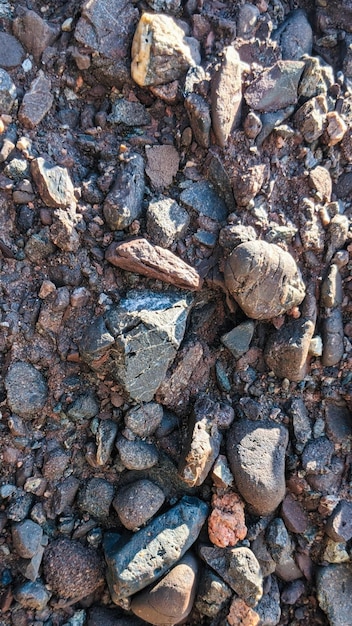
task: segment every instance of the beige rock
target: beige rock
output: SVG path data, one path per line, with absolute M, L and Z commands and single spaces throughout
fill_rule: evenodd
M 236 49 L 232 45 L 224 49 L 223 59 L 220 66 L 213 76 L 211 90 L 212 112 L 212 117 L 213 129 L 216 136 L 217 142 L 221 147 L 224 147 L 232 129 L 238 127 L 240 121 L 242 97 L 241 64 L 239 55 Z
M 325 133 L 323 138 L 329 146 L 333 146 L 342 141 L 344 136 L 347 131 L 347 125 L 337 111 L 332 111 L 327 114 L 326 119 L 327 125 Z
M 67 169 L 54 165 L 50 164 L 41 157 L 33 160 L 31 164 L 31 172 L 34 180 L 38 188 L 41 197 L 46 206 L 55 208 L 60 207 L 64 208 L 70 205 L 76 205 L 76 200 L 74 194 L 74 188 Z
M 298 110 L 294 117 L 294 122 L 296 127 L 300 132 L 307 143 L 311 143 L 320 137 L 323 133 L 326 119 L 326 115 L 328 111 L 326 96 L 324 95 L 319 95 L 318 97 L 312 98 L 303 104 Z
M 146 150 L 147 161 L 146 172 L 151 182 L 156 189 L 160 190 L 172 184 L 174 176 L 177 174 L 179 166 L 179 155 L 176 149 L 171 145 L 164 145 L 160 146 L 154 146 L 147 149 Z

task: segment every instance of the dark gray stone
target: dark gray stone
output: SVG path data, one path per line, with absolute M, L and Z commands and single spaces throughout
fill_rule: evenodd
M 226 219 L 228 211 L 225 203 L 210 184 L 206 181 L 199 181 L 201 182 L 194 183 L 180 194 L 180 200 L 185 206 L 192 209 L 201 215 L 204 215 L 220 222 Z
M 159 200 L 151 202 L 148 207 L 146 212 L 147 218 L 147 229 L 151 239 L 156 244 L 166 248 L 170 247 L 173 243 L 183 236 L 190 222 L 190 218 L 186 210 L 178 205 L 173 199 L 164 197 Z
M 270 576 L 270 588 L 268 592 L 266 592 L 258 603 L 255 609 L 260 618 L 260 626 L 277 626 L 280 621 L 281 615 L 280 596 L 280 592 L 277 580 L 274 576 Z M 268 584 L 268 578 L 265 582 Z
M 113 506 L 117 513 L 121 522 L 127 529 L 136 530 L 148 522 L 158 511 L 164 502 L 165 498 L 163 491 L 154 483 L 146 479 L 142 479 L 119 489 L 117 494 L 113 502 Z
M 326 523 L 325 531 L 332 540 L 336 542 L 348 542 L 352 537 L 352 503 L 342 499 L 335 508 Z
M 112 104 L 112 110 L 107 119 L 111 124 L 123 124 L 127 126 L 142 126 L 150 124 L 151 120 L 150 115 L 142 104 L 138 102 L 131 102 L 121 97 Z
M 338 457 L 333 457 L 330 466 L 326 466 L 324 474 L 311 474 L 307 473 L 306 479 L 311 488 L 318 492 L 322 495 L 326 495 L 336 493 L 340 486 L 343 474 L 345 470 L 345 465 L 344 460 Z
M 29 609 L 34 609 L 41 612 L 47 605 L 50 599 L 51 595 L 42 582 L 39 580 L 34 582 L 26 582 L 19 585 L 15 590 L 14 596 L 17 601 L 22 606 Z
M 323 349 L 322 362 L 324 366 L 333 366 L 339 364 L 344 352 L 344 334 L 342 313 L 340 309 L 332 309 L 323 321 Z
M 328 618 L 330 626 L 345 626 L 350 623 L 352 611 L 352 569 L 351 564 L 340 564 L 338 565 L 332 565 L 318 568 L 316 583 L 317 587 L 318 602 L 321 608 L 326 614 Z
M 43 529 L 36 523 L 29 519 L 27 519 L 22 522 L 13 525 L 12 530 L 12 537 L 14 548 L 19 556 L 27 559 L 33 557 L 40 547 L 43 536 Z
M 290 320 L 280 329 L 272 333 L 267 342 L 265 347 L 264 356 L 267 366 L 280 378 L 287 378 L 288 380 L 298 382 L 304 379 L 307 373 L 308 365 L 308 356 L 311 340 L 313 336 L 315 328 L 315 322 L 302 316 L 301 318 Z
M 299 9 L 290 12 L 286 18 L 279 26 L 272 35 L 273 40 L 278 42 L 282 53 L 283 60 L 292 60 L 296 61 L 301 59 L 303 55 L 310 55 L 312 51 L 313 41 L 313 34 L 312 29 L 306 15 L 305 11 Z
M 22 62 L 25 55 L 25 51 L 19 41 L 13 36 L 5 32 L 0 32 L 0 67 L 6 69 L 12 69 L 19 66 Z
M 52 450 L 48 450 L 45 455 L 44 462 L 42 470 L 44 477 L 50 480 L 56 480 L 62 478 L 64 472 L 68 466 L 70 461 L 69 456 L 59 447 L 57 447 Z
M 304 68 L 304 63 L 300 61 L 279 61 L 270 68 L 263 71 L 261 75 L 250 84 L 245 93 L 244 97 L 249 107 L 257 111 L 264 112 L 271 112 L 296 104 L 298 98 L 297 93 L 298 83 Z
M 0 68 L 0 114 L 9 114 L 13 108 L 16 102 L 17 96 L 17 92 L 16 87 L 12 80 L 10 76 L 4 69 Z
M 237 360 L 244 354 L 248 351 L 255 329 L 255 325 L 253 321 L 247 320 L 237 326 L 231 331 L 221 336 L 221 341 L 230 351 Z
M 106 480 L 102 478 L 93 478 L 89 480 L 80 493 L 78 499 L 78 503 L 81 510 L 88 513 L 94 518 L 99 519 L 106 519 L 109 515 L 110 508 L 114 495 L 114 486 Z
M 302 454 L 302 464 L 305 471 L 309 474 L 321 474 L 326 472 L 331 462 L 332 456 L 334 452 L 334 445 L 327 437 L 323 436 L 307 443 Z
M 44 407 L 47 397 L 47 384 L 45 379 L 41 372 L 28 363 L 20 361 L 17 361 L 10 366 L 5 378 L 5 386 L 7 393 L 7 401 L 11 410 L 22 417 L 37 417 L 38 412 Z
M 298 452 L 301 453 L 305 445 L 312 437 L 312 431 L 310 421 L 306 407 L 302 399 L 300 398 L 294 398 L 291 402 L 290 408 L 288 412 L 292 419 L 293 430 L 296 442 L 295 441 L 295 446 Z
M 124 418 L 126 427 L 136 435 L 140 437 L 147 437 L 155 433 L 161 422 L 163 417 L 163 408 L 159 403 L 151 402 L 142 405 L 139 407 L 134 407 L 127 412 Z
M 211 126 L 211 121 L 209 105 L 202 96 L 192 93 L 185 98 L 184 105 L 188 115 L 195 140 L 200 146 L 205 148 L 209 147 L 209 138 Z
M 326 431 L 331 441 L 341 445 L 352 436 L 352 416 L 350 411 L 346 404 L 339 404 L 327 403 L 325 407 L 325 417 Z
M 97 451 L 96 455 L 97 465 L 104 465 L 108 463 L 110 459 L 117 433 L 118 429 L 117 423 L 109 419 L 105 420 L 101 420 L 96 434 Z
M 88 394 L 83 394 L 76 398 L 69 406 L 67 411 L 67 415 L 72 419 L 77 420 L 86 419 L 90 419 L 96 416 L 99 412 L 99 404 L 95 396 L 90 393 L 86 393 Z
M 11 496 L 6 509 L 6 514 L 8 519 L 15 522 L 20 522 L 24 520 L 28 517 L 31 507 L 33 503 L 33 498 L 32 494 L 24 492 L 22 489 L 18 488 L 19 489 L 15 489 L 15 493 Z
M 115 341 L 113 336 L 109 332 L 104 321 L 103 317 L 98 317 L 85 331 L 79 346 L 81 356 L 84 361 L 94 368 L 94 363 L 99 362 L 101 358 L 113 345 Z
M 126 468 L 130 470 L 144 470 L 153 467 L 158 461 L 158 451 L 155 445 L 141 440 L 128 441 L 125 437 L 119 437 L 116 443 L 116 446 L 119 452 L 120 458 L 121 461 Z
M 296 604 L 299 599 L 306 589 L 304 582 L 301 580 L 295 580 L 287 585 L 283 591 L 281 595 L 282 602 L 286 604 L 292 605 Z
M 159 578 L 180 559 L 195 541 L 206 519 L 208 511 L 207 505 L 199 499 L 190 497 L 183 497 L 178 504 L 136 533 L 129 542 L 109 548 L 105 554 L 108 566 L 107 579 L 113 601 L 117 603 L 147 586 Z
M 118 169 L 115 181 L 105 200 L 103 209 L 105 218 L 110 229 L 113 230 L 122 230 L 128 227 L 134 220 L 138 218 L 142 210 L 142 204 L 145 186 L 144 175 L 144 162 L 142 157 L 138 154 L 131 154 L 126 160 L 120 163 Z
M 230 587 L 218 576 L 214 572 L 207 568 L 205 568 L 202 574 L 195 602 L 195 607 L 202 615 L 206 615 L 208 617 L 215 618 L 230 599 L 232 597 L 233 593 Z
M 193 236 L 194 240 L 202 246 L 204 246 L 208 248 L 212 248 L 216 245 L 217 239 L 217 234 L 202 229 L 198 229 L 194 234 Z

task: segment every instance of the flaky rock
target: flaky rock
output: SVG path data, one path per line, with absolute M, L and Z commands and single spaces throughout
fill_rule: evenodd
M 265 70 L 258 78 L 253 81 L 247 89 L 244 96 L 247 103 L 253 110 L 264 112 L 277 111 L 297 102 L 297 91 L 299 80 L 304 68 L 304 63 L 300 61 L 288 61 L 279 61 L 270 68 Z

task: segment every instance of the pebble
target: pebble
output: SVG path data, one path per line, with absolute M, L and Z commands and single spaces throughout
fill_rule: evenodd
M 133 598 L 131 604 L 131 609 L 134 613 L 145 621 L 152 624 L 163 626 L 172 626 L 185 620 L 191 611 L 193 605 L 198 579 L 198 564 L 196 559 L 192 554 L 188 552 L 183 557 L 176 566 L 171 569 L 157 584 L 147 591 L 142 592 Z
M 5 377 L 5 386 L 7 393 L 7 401 L 9 406 L 12 411 L 22 417 L 36 417 L 39 411 L 44 407 L 47 397 L 47 383 L 42 373 L 30 364 L 22 361 L 15 361 L 9 368 Z
M 297 580 L 288 584 L 284 589 L 281 595 L 281 599 L 283 603 L 287 604 L 292 605 L 296 604 L 299 599 L 305 591 L 305 583 L 301 580 Z
M 315 325 L 310 319 L 302 318 L 290 320 L 280 329 L 271 334 L 266 344 L 264 354 L 265 361 L 269 369 L 275 373 L 279 378 L 286 378 L 290 381 L 294 381 L 298 382 L 304 379 L 307 372 L 308 362 L 307 360 L 310 347 L 310 343 L 314 333 Z
M 208 507 L 203 501 L 192 497 L 183 497 L 178 504 L 154 520 L 144 528 L 140 530 L 124 545 L 106 550 L 105 555 L 108 567 L 108 582 L 112 598 L 115 603 L 119 604 L 120 600 L 137 592 L 157 580 L 181 559 L 197 538 L 208 513 Z
M 227 455 L 239 492 L 256 515 L 264 516 L 273 513 L 285 496 L 285 452 L 288 441 L 288 431 L 281 425 L 277 424 L 271 420 L 262 420 L 258 422 L 242 419 L 232 425 L 227 437 Z
M 31 84 L 30 89 L 25 94 L 20 108 L 18 114 L 18 119 L 25 128 L 33 129 L 40 123 L 51 109 L 54 99 L 51 90 L 51 82 L 45 75 L 43 71 L 39 71 L 38 75 Z
M 62 477 L 70 462 L 70 458 L 61 448 L 57 447 L 46 453 L 42 470 L 44 477 L 48 480 L 56 480 L 62 478 Z
M 164 492 L 154 483 L 147 479 L 142 479 L 123 487 L 118 492 L 113 502 L 113 506 L 116 511 L 121 522 L 127 529 L 135 531 L 144 525 L 156 514 L 163 504 L 165 500 Z
M 112 124 L 123 124 L 127 126 L 142 126 L 150 124 L 151 120 L 150 116 L 143 104 L 139 102 L 131 102 L 123 98 L 119 98 L 113 103 L 111 113 L 106 120 Z
M 260 76 L 252 81 L 250 86 L 245 90 L 244 97 L 248 106 L 256 111 L 265 112 L 276 111 L 297 103 L 298 98 L 297 93 L 298 84 L 304 68 L 304 63 L 300 61 L 294 61 L 286 60 L 275 63 L 271 68 L 264 70 Z
M 302 465 L 305 471 L 311 474 L 319 474 L 324 473 L 331 462 L 332 456 L 334 452 L 334 445 L 327 437 L 323 436 L 308 442 L 303 451 L 302 456 Z
M 10 76 L 4 69 L 0 68 L 0 114 L 9 114 L 13 108 L 15 104 L 17 96 L 17 92 L 16 87 L 12 80 Z
M 294 122 L 296 127 L 302 135 L 304 139 L 307 143 L 311 143 L 315 141 L 323 134 L 326 120 L 326 115 L 328 110 L 327 105 L 327 100 L 326 96 L 322 94 L 310 99 L 302 105 L 294 115 Z
M 298 268 L 292 256 L 274 244 L 270 244 L 264 241 L 249 241 L 236 247 L 226 261 L 225 272 L 225 284 L 231 294 L 248 317 L 256 319 L 267 319 L 278 316 L 302 302 L 305 294 L 305 288 Z
M 91 393 L 87 393 L 79 396 L 70 404 L 68 409 L 67 414 L 71 419 L 76 420 L 93 419 L 99 412 L 99 404 L 96 397 Z
M 219 577 L 215 573 L 206 567 L 201 576 L 195 602 L 195 608 L 199 610 L 200 613 L 214 619 L 225 606 L 233 594 L 229 586 Z
M 147 147 L 146 150 L 147 163 L 145 171 L 153 187 L 159 191 L 163 190 L 171 185 L 177 173 L 178 173 L 180 160 L 179 154 L 175 147 L 171 145 L 164 145 L 158 146 Z
M 227 621 L 230 626 L 258 626 L 260 622 L 260 619 L 256 612 L 246 604 L 246 602 L 240 598 L 235 597 L 232 601 L 229 612 L 227 616 Z
M 190 223 L 190 218 L 186 210 L 181 207 L 173 198 L 163 197 L 162 199 L 153 201 L 149 204 L 146 212 L 147 220 L 147 228 L 148 234 L 152 242 L 164 248 L 168 248 L 176 241 L 183 237 Z
M 102 420 L 100 421 L 96 436 L 97 449 L 96 456 L 97 465 L 102 466 L 106 465 L 109 461 L 112 453 L 115 441 L 118 430 L 118 425 L 113 421 L 108 419 L 106 420 Z
M 180 200 L 187 208 L 192 209 L 199 214 L 220 222 L 225 220 L 228 213 L 227 208 L 225 203 L 215 190 L 213 186 L 206 181 L 200 181 L 193 184 L 182 192 L 180 196 Z
M 0 32 L 0 64 L 1 68 L 8 69 L 12 69 L 18 67 L 22 62 L 25 55 L 24 49 L 17 38 L 5 32 Z
M 41 198 L 46 206 L 54 208 L 59 207 L 65 208 L 72 204 L 76 204 L 73 185 L 67 169 L 47 162 L 44 158 L 38 157 L 31 162 L 31 173 L 36 184 Z
M 250 344 L 252 340 L 255 328 L 254 321 L 248 320 L 237 326 L 232 330 L 225 334 L 221 336 L 221 341 L 230 351 L 236 359 L 238 359 L 249 350 Z
M 122 230 L 131 225 L 134 220 L 138 218 L 142 210 L 142 203 L 145 189 L 144 174 L 144 162 L 141 155 L 131 153 L 127 158 L 119 163 L 113 185 L 106 197 L 103 208 L 104 216 L 108 225 L 111 230 Z
M 345 134 L 346 134 L 348 127 L 343 119 L 337 111 L 329 111 L 326 116 L 326 126 L 324 136 L 325 141 L 329 147 L 334 146 L 342 141 Z
M 211 120 L 210 109 L 208 104 L 204 98 L 198 94 L 192 93 L 187 95 L 184 103 L 188 116 L 195 141 L 202 147 L 207 148 L 209 147 L 210 140 Z
M 348 218 L 344 215 L 336 214 L 329 223 L 327 235 L 328 243 L 327 251 L 325 256 L 325 260 L 328 264 L 336 252 L 342 248 L 343 248 L 348 236 L 349 222 Z
M 124 419 L 126 427 L 139 437 L 147 437 L 155 433 L 163 418 L 163 410 L 162 406 L 154 402 L 150 402 L 142 405 L 143 406 L 132 408 L 126 413 Z
M 213 420 L 211 415 L 204 415 L 202 411 L 195 410 L 193 418 L 190 422 L 187 440 L 181 454 L 181 458 L 178 468 L 178 472 L 183 481 L 189 486 L 194 487 L 203 484 L 215 460 L 219 455 L 222 436 Z
M 292 422 L 295 439 L 295 446 L 298 452 L 301 453 L 305 444 L 312 438 L 312 430 L 310 420 L 307 409 L 302 399 L 302 398 L 297 397 L 292 399 L 288 414 L 292 417 Z
M 232 46 L 227 46 L 223 51 L 223 55 L 219 66 L 212 77 L 211 86 L 211 98 L 212 124 L 218 145 L 224 147 L 232 130 L 239 126 L 241 117 L 242 93 L 242 74 L 240 57 L 236 49 Z
M 270 585 L 269 589 L 262 597 L 255 608 L 255 611 L 259 617 L 261 626 L 277 626 L 280 621 L 281 615 L 280 592 L 276 577 L 274 576 L 270 576 L 265 581 L 266 585 Z
M 128 441 L 125 437 L 118 437 L 116 444 L 122 464 L 129 470 L 143 470 L 154 466 L 158 461 L 158 451 L 155 445 L 141 440 Z
M 322 284 L 321 291 L 321 302 L 324 307 L 330 308 L 334 308 L 342 304 L 343 296 L 342 277 L 336 264 L 332 264 L 329 269 L 327 275 Z
M 211 475 L 214 485 L 218 488 L 222 489 L 226 489 L 233 486 L 234 480 L 233 476 L 230 470 L 226 456 L 220 454 L 217 458 L 212 468 Z
M 32 558 L 40 548 L 43 537 L 43 529 L 37 524 L 29 519 L 23 521 L 12 526 L 12 539 L 14 547 L 18 555 L 23 558 L 28 559 Z
M 334 542 L 348 542 L 352 537 L 352 503 L 342 499 L 337 505 L 328 519 L 325 528 L 326 533 Z
M 304 10 L 299 9 L 290 12 L 286 18 L 279 26 L 272 35 L 273 40 L 279 43 L 283 60 L 289 60 L 298 61 L 305 55 L 311 55 L 313 44 L 313 32 Z
M 316 581 L 318 600 L 321 609 L 326 613 L 330 626 L 345 626 L 349 623 L 352 610 L 352 569 L 350 564 L 340 564 L 338 565 L 330 565 L 318 568 Z
M 307 530 L 309 522 L 307 515 L 302 505 L 299 501 L 294 498 L 292 494 L 288 493 L 285 497 L 282 503 L 281 512 L 282 518 L 287 528 L 290 532 L 297 533 L 303 533 Z
M 76 211 L 74 207 L 70 207 L 66 210 L 58 209 L 53 212 L 53 222 L 50 228 L 50 236 L 53 243 L 60 249 L 66 252 L 77 252 L 80 245 L 80 241 L 78 233 L 75 227 L 77 223 Z
M 22 606 L 29 609 L 34 609 L 37 611 L 42 611 L 47 605 L 50 599 L 51 595 L 41 581 L 39 580 L 32 582 L 25 582 L 16 587 L 14 594 L 15 599 Z
M 36 63 L 39 63 L 43 52 L 47 47 L 52 45 L 57 37 L 59 36 L 60 30 L 59 26 L 47 22 L 34 11 L 23 8 L 19 15 L 13 20 L 13 33 L 20 41 L 28 52 L 33 55 Z
M 245 524 L 244 503 L 237 493 L 230 491 L 223 494 L 213 494 L 212 499 L 212 511 L 208 519 L 208 532 L 210 541 L 216 546 L 221 548 L 232 547 L 245 538 L 247 533 L 247 528 Z
M 338 444 L 343 445 L 343 443 L 351 437 L 352 433 L 351 415 L 348 407 L 344 404 L 327 403 L 325 407 L 325 421 L 326 431 L 330 440 Z
M 337 365 L 340 361 L 344 353 L 344 341 L 343 320 L 341 310 L 338 308 L 331 310 L 323 321 L 323 349 L 322 362 L 325 367 Z
M 81 510 L 82 511 L 87 513 L 94 518 L 98 520 L 106 520 L 109 516 L 110 507 L 114 497 L 114 486 L 104 478 L 92 478 L 85 484 L 78 497 L 78 504 Z

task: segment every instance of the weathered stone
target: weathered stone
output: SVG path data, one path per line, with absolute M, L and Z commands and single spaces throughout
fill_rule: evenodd
M 97 451 L 96 454 L 96 461 L 99 466 L 105 465 L 109 462 L 115 441 L 118 429 L 117 423 L 112 420 L 106 419 L 108 420 L 101 420 L 96 434 Z
M 153 86 L 170 82 L 181 77 L 187 71 L 189 67 L 199 65 L 201 61 L 198 41 L 186 35 L 183 23 L 168 15 L 147 13 L 146 11 L 142 16 L 135 32 L 132 44 L 132 55 L 131 74 L 136 83 L 141 86 Z
M 260 12 L 257 6 L 253 5 L 249 3 L 246 3 L 239 7 L 237 23 L 237 37 L 247 40 L 253 38 L 256 32 L 258 24 L 258 20 L 260 16 Z
M 262 241 L 250 241 L 237 246 L 227 260 L 225 268 L 225 283 L 231 294 L 241 307 L 248 317 L 256 319 L 269 319 L 283 313 L 302 302 L 305 292 L 305 288 L 300 273 L 294 260 L 291 255 L 275 245 Z
M 99 404 L 94 394 L 90 393 L 86 393 L 78 396 L 68 407 L 67 414 L 71 419 L 76 420 L 92 419 L 94 417 L 99 413 Z
M 6 69 L 12 69 L 19 66 L 22 62 L 25 55 L 24 49 L 18 40 L 13 36 L 7 33 L 2 31 L 0 34 L 0 67 Z
M 150 116 L 143 104 L 139 102 L 131 102 L 123 98 L 119 98 L 113 103 L 111 112 L 107 119 L 112 124 L 123 124 L 127 126 L 142 126 L 150 124 L 151 120 Z
M 317 577 L 317 589 L 318 601 L 321 608 L 326 614 L 331 626 L 345 626 L 349 623 L 352 611 L 352 569 L 351 564 L 342 564 L 338 565 L 332 565 L 318 568 Z
M 226 218 L 228 213 L 226 204 L 210 184 L 206 181 L 202 181 L 195 183 L 181 193 L 180 197 L 180 201 L 187 207 L 194 210 L 201 215 L 204 215 L 218 221 L 224 221 Z
M 351 412 L 345 403 L 338 404 L 332 403 L 328 403 L 325 408 L 325 417 L 326 431 L 329 437 L 329 439 L 335 443 L 342 445 L 346 440 L 352 436 L 352 427 Z
M 60 27 L 46 21 L 32 10 L 26 10 L 21 7 L 20 15 L 13 20 L 13 33 L 21 42 L 29 53 L 32 54 L 36 62 L 39 63 L 43 51 L 49 46 L 51 46 L 60 34 Z
M 272 67 L 266 70 L 256 79 L 250 85 L 245 92 L 244 97 L 248 105 L 253 109 L 257 111 L 266 112 L 275 111 L 297 103 L 297 91 L 299 80 L 304 68 L 304 63 L 300 61 L 279 61 Z
M 217 142 L 221 147 L 224 147 L 232 130 L 239 126 L 241 114 L 242 92 L 241 61 L 239 55 L 236 49 L 232 46 L 227 46 L 223 52 L 223 58 L 219 67 L 212 78 L 211 89 L 212 119 L 213 129 L 216 136 Z
M 294 115 L 294 122 L 296 127 L 302 135 L 305 141 L 311 143 L 317 139 L 323 134 L 325 125 L 327 110 L 328 112 L 326 95 L 319 95 L 318 97 L 312 98 L 303 104 Z
M 319 58 L 311 56 L 305 56 L 305 66 L 298 88 L 298 96 L 308 99 L 319 95 L 320 94 L 326 94 L 328 90 L 328 85 L 329 81 L 327 74 L 331 73 L 331 84 L 333 84 L 334 77 L 333 76 L 332 68 L 326 64 Z
M 43 531 L 41 527 L 30 519 L 28 519 L 12 526 L 12 537 L 14 548 L 19 556 L 27 559 L 33 557 L 39 549 L 43 538 Z
M 312 321 L 303 317 L 291 320 L 280 329 L 274 332 L 269 338 L 265 347 L 264 357 L 267 365 L 278 377 L 287 379 L 293 381 L 302 381 L 306 375 L 308 366 L 307 359 L 310 347 L 310 343 L 314 333 L 315 325 Z
M 155 433 L 161 422 L 163 417 L 163 409 L 161 405 L 154 402 L 150 402 L 138 407 L 134 407 L 127 412 L 124 418 L 126 427 L 136 435 L 142 437 L 147 437 Z
M 31 164 L 31 172 L 34 180 L 38 188 L 39 193 L 43 201 L 46 206 L 56 208 L 64 208 L 76 203 L 73 184 L 66 168 L 50 164 L 41 157 L 33 160 Z
M 169 14 L 177 14 L 180 8 L 181 0 L 147 0 L 148 5 L 151 7 L 153 11 L 158 12 L 165 12 Z
M 214 618 L 219 614 L 221 610 L 232 596 L 232 591 L 226 583 L 213 572 L 209 569 L 205 568 L 202 573 L 195 601 L 195 608 L 203 615 Z
M 326 116 L 326 124 L 325 131 L 323 137 L 326 144 L 331 147 L 336 145 L 342 141 L 345 134 L 348 128 L 344 120 L 341 116 L 337 111 L 329 111 Z
M 129 241 L 110 245 L 106 252 L 106 259 L 114 265 L 128 271 L 133 272 L 168 283 L 172 284 L 180 288 L 192 290 L 200 290 L 202 281 L 197 271 L 183 261 L 173 253 L 158 246 L 154 246 L 145 239 L 140 238 Z
M 324 547 L 321 556 L 321 561 L 328 563 L 336 563 L 334 564 L 346 563 L 350 561 L 350 557 L 346 549 L 346 542 L 336 542 L 329 538 L 327 538 L 324 543 Z
M 325 531 L 334 542 L 348 542 L 352 537 L 352 503 L 342 499 L 335 508 L 327 521 Z
M 215 545 L 222 548 L 230 546 L 235 546 L 238 542 L 246 537 L 247 532 L 247 528 L 245 524 L 244 507 L 244 503 L 236 492 L 231 491 L 221 495 L 214 494 L 212 498 L 212 511 L 208 520 L 208 531 L 210 541 Z
M 121 162 L 119 166 L 115 181 L 105 200 L 103 209 L 105 218 L 111 230 L 121 230 L 128 227 L 133 221 L 139 217 L 142 209 L 142 202 L 145 188 L 144 179 L 144 162 L 142 157 L 138 154 L 130 154 L 128 158 Z
M 53 216 L 53 223 L 50 229 L 50 235 L 53 242 L 57 247 L 66 252 L 77 252 L 80 244 L 79 234 L 75 228 L 78 222 L 78 218 L 75 207 L 72 206 L 65 210 L 61 209 L 55 209 Z
M 344 245 L 348 237 L 349 223 L 347 216 L 339 214 L 336 214 L 332 219 L 329 224 L 328 228 L 327 237 L 328 242 L 327 249 L 325 257 L 325 261 L 328 263 L 330 262 L 336 251 L 340 250 Z
M 37 611 L 42 611 L 47 605 L 50 599 L 51 595 L 41 581 L 40 580 L 33 582 L 25 582 L 16 587 L 14 594 L 15 598 L 20 605 L 28 609 L 33 609 Z
M 5 379 L 5 386 L 7 393 L 7 401 L 11 410 L 22 417 L 37 417 L 38 412 L 44 407 L 47 397 L 47 384 L 41 372 L 28 363 L 17 361 L 12 364 L 8 370 Z
M 248 351 L 254 332 L 255 326 L 253 321 L 249 320 L 242 323 L 237 326 L 231 331 L 221 336 L 221 341 L 230 351 L 237 360 L 244 354 Z
M 280 594 L 279 586 L 275 577 L 273 576 L 266 580 L 266 586 L 268 585 L 268 581 L 270 581 L 270 587 L 269 592 L 265 593 L 255 608 L 255 612 L 260 617 L 260 626 L 276 626 L 279 624 L 281 615 Z
M 171 626 L 182 621 L 187 617 L 191 610 L 193 605 L 198 579 L 197 575 L 198 571 L 198 564 L 196 559 L 192 554 L 187 553 L 168 574 L 149 590 L 142 592 L 134 597 L 131 604 L 131 610 L 137 615 L 147 622 L 157 625 L 164 626 Z
M 323 322 L 323 351 L 322 362 L 324 366 L 332 366 L 338 364 L 342 357 L 344 352 L 344 337 L 342 313 L 341 313 L 340 309 L 336 308 L 329 312 Z
M 304 446 L 312 436 L 312 430 L 308 413 L 305 404 L 301 398 L 294 398 L 291 403 L 289 414 L 292 418 L 292 422 L 295 439 L 296 440 L 295 447 L 297 448 L 298 452 L 302 452 Z
M 334 446 L 326 436 L 322 436 L 307 443 L 302 454 L 302 464 L 305 471 L 309 474 L 321 474 L 327 471 L 331 461 L 334 450 Z
M 146 211 L 147 219 L 147 227 L 148 233 L 152 241 L 156 244 L 166 248 L 170 247 L 173 243 L 183 236 L 190 222 L 190 218 L 186 210 L 179 206 L 177 202 L 170 198 L 165 197 L 150 203 Z
M 114 488 L 112 484 L 103 478 L 92 478 L 87 482 L 79 493 L 78 502 L 80 509 L 98 520 L 108 519 L 110 507 L 114 496 Z
M 200 146 L 205 148 L 209 147 L 210 137 L 211 121 L 209 105 L 204 99 L 203 97 L 195 93 L 190 93 L 185 99 L 184 105 L 188 115 L 193 133 L 195 139 Z
M 47 452 L 45 456 L 42 471 L 45 478 L 49 480 L 56 480 L 62 478 L 65 471 L 69 464 L 69 458 L 67 454 L 59 447 L 55 447 L 54 449 Z
M 255 514 L 263 516 L 268 515 L 274 511 L 283 499 L 285 494 L 285 452 L 288 440 L 287 430 L 282 426 L 270 420 L 263 420 L 256 422 L 249 420 L 240 420 L 232 425 L 227 437 L 227 450 L 230 466 L 236 482 L 237 487 L 244 500 L 248 503 Z
M 208 506 L 197 498 L 183 497 L 178 504 L 157 518 L 144 528 L 137 532 L 128 542 L 121 545 L 114 546 L 106 551 L 106 558 L 108 566 L 107 578 L 113 600 L 118 604 L 120 600 L 133 594 L 160 578 L 163 574 L 179 560 L 196 540 L 207 515 Z
M 31 84 L 29 91 L 25 93 L 18 115 L 19 121 L 27 128 L 33 129 L 42 121 L 51 108 L 54 100 L 51 90 L 51 83 L 50 79 L 46 77 L 43 71 L 39 71 L 38 75 Z
M 234 478 L 229 467 L 228 462 L 226 456 L 220 454 L 216 460 L 213 466 L 211 473 L 211 477 L 215 486 L 220 489 L 226 489 L 233 486 Z
M 147 164 L 146 169 L 146 173 L 155 189 L 160 190 L 170 186 L 179 169 L 179 154 L 175 147 L 171 145 L 163 145 L 161 146 L 153 146 L 146 149 Z
M 342 304 L 343 296 L 342 278 L 337 265 L 336 264 L 332 264 L 329 269 L 326 277 L 323 282 L 321 289 L 321 302 L 324 307 L 330 308 L 334 308 Z
M 0 71 L 0 114 L 9 114 L 12 110 L 16 102 L 17 96 L 17 92 L 16 87 L 12 80 L 10 76 L 5 70 L 1 68 Z
M 130 441 L 123 437 L 119 437 L 116 443 L 116 446 L 119 452 L 120 460 L 125 467 L 130 470 L 144 470 L 154 466 L 158 461 L 158 451 L 154 444 L 139 440 Z M 149 393 L 148 389 L 145 393 Z
M 283 59 L 297 61 L 301 59 L 303 55 L 310 55 L 312 51 L 313 41 L 313 34 L 312 29 L 306 15 L 305 11 L 299 9 L 290 12 L 286 18 L 273 33 L 272 38 L 279 43 Z
M 149 521 L 157 512 L 163 504 L 165 499 L 163 491 L 154 483 L 147 479 L 142 479 L 130 484 L 122 487 L 118 492 L 113 502 L 113 506 L 116 511 L 121 522 L 127 529 L 135 531 Z
M 245 601 L 240 598 L 236 596 L 232 601 L 229 612 L 227 616 L 227 623 L 231 626 L 240 626 L 244 625 L 249 626 L 258 626 L 260 622 L 260 619 L 255 610 L 249 607 Z

